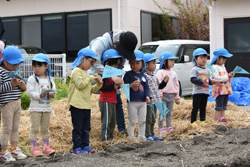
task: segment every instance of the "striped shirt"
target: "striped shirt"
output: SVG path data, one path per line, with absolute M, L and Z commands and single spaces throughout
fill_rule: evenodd
M 7 76 L 5 75 L 10 72 L 12 72 L 6 70 L 1 67 L 0 68 L 0 74 L 1 78 L 0 87 L 0 107 L 2 107 L 9 102 L 17 100 L 21 97 L 21 92 L 22 92 L 21 88 L 20 88 L 16 86 L 12 86 L 11 83 L 12 78 L 10 78 Z

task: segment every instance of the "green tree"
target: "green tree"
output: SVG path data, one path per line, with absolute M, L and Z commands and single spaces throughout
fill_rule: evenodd
M 189 39 L 200 40 L 209 41 L 209 11 L 206 7 L 202 5 L 202 1 L 201 1 L 197 4 L 193 2 L 191 1 L 193 0 L 185 0 L 187 1 L 183 2 L 180 0 L 170 0 L 172 4 L 173 4 L 177 7 L 177 11 L 175 11 L 169 8 L 161 7 L 157 1 L 158 0 L 153 0 L 156 5 L 161 9 L 163 15 L 162 18 L 164 26 L 164 30 L 162 33 L 163 38 L 166 39 Z M 179 25 L 180 26 L 174 27 L 172 21 L 170 17 L 170 12 L 172 12 L 178 21 Z M 211 0 L 209 0 L 210 2 L 211 4 Z

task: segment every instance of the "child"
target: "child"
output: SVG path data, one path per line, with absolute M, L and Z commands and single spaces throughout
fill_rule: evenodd
M 73 69 L 69 85 L 68 102 L 68 106 L 71 113 L 73 128 L 72 134 L 73 146 L 73 154 L 90 153 L 94 153 L 96 150 L 89 148 L 89 133 L 91 129 L 90 121 L 91 117 L 91 94 L 99 90 L 102 86 L 102 79 L 97 75 L 92 75 L 88 76 L 86 71 L 97 61 L 100 61 L 97 56 L 92 50 L 87 48 L 83 48 L 78 52 L 78 56 L 75 60 L 70 68 Z M 96 80 L 98 81 L 95 85 L 91 86 L 91 81 Z
M 115 84 L 113 80 L 110 78 L 106 78 L 104 79 L 103 80 L 104 84 L 100 90 L 100 94 L 99 105 L 101 113 L 101 117 L 102 127 L 101 126 L 102 141 L 111 140 L 114 138 L 113 134 L 116 124 L 116 113 L 117 93 L 117 89 L 120 87 L 119 84 Z M 102 58 L 102 62 L 103 66 L 108 65 L 112 67 L 117 68 L 122 59 L 122 57 L 117 51 L 113 49 L 109 49 L 104 52 Z
M 177 74 L 173 71 L 170 69 L 174 67 L 175 59 L 179 59 L 170 52 L 167 51 L 160 54 L 160 65 L 159 70 L 157 73 L 157 77 L 159 81 L 160 85 L 159 86 L 160 92 L 162 102 L 164 102 L 169 111 L 166 115 L 166 123 L 167 131 L 163 126 L 164 119 L 160 120 L 161 116 L 162 115 L 159 115 L 158 120 L 158 130 L 159 134 L 165 134 L 171 132 L 175 131 L 174 130 L 171 126 L 172 116 L 171 116 L 174 103 L 178 104 L 180 103 L 179 98 L 180 100 L 179 93 L 179 83 Z
M 213 85 L 212 94 L 212 98 L 216 97 L 216 105 L 214 113 L 214 117 L 215 121 L 225 123 L 227 123 L 227 120 L 225 118 L 225 111 L 227 108 L 228 97 L 231 93 L 232 95 L 232 89 L 230 80 L 234 77 L 234 74 L 230 73 L 228 75 L 228 73 L 224 65 L 227 59 L 233 56 L 232 54 L 228 53 L 228 51 L 226 49 L 222 48 L 218 48 L 213 52 L 214 56 L 210 64 L 215 68 L 215 72 L 212 74 L 212 78 L 213 78 L 219 82 L 221 82 Z
M 149 95 L 149 91 L 148 82 L 145 75 L 141 72 L 141 70 L 144 65 L 144 55 L 142 51 L 137 50 L 135 51 L 134 51 L 136 58 L 135 60 L 129 60 L 130 68 L 131 66 L 131 71 L 129 71 L 125 74 L 123 79 L 125 84 L 130 84 L 130 102 L 127 103 L 128 113 L 129 118 L 128 129 L 128 137 L 134 140 L 134 141 L 138 141 L 137 140 L 134 136 L 134 130 L 136 122 L 137 115 L 138 115 L 139 131 L 139 140 L 143 141 L 147 141 L 146 137 L 145 136 L 145 132 L 146 110 L 146 102 L 150 101 Z
M 44 94 L 43 91 L 47 89 L 51 89 L 55 90 L 55 84 L 51 76 L 51 70 L 49 64 L 50 64 L 50 60 L 47 55 L 40 53 L 32 57 L 32 64 L 34 75 L 30 76 L 28 80 L 27 89 L 27 95 L 30 97 L 31 101 L 29 109 L 31 120 L 31 124 L 30 135 L 29 135 L 31 147 L 31 152 L 33 156 L 42 156 L 43 154 L 37 146 L 37 135 L 39 131 L 40 126 L 40 132 L 42 136 L 44 146 L 43 151 L 45 155 L 51 155 L 55 153 L 55 150 L 52 150 L 49 145 L 49 128 L 51 108 L 50 98 L 54 98 L 55 96 L 54 92 Z
M 190 79 L 193 84 L 193 108 L 191 114 L 191 124 L 194 125 L 198 125 L 197 121 L 197 115 L 199 108 L 200 110 L 200 119 L 201 125 L 206 125 L 206 111 L 207 99 L 209 95 L 209 84 L 213 84 L 211 83 L 215 81 L 211 81 L 208 77 L 209 75 L 209 71 L 205 66 L 207 62 L 207 58 L 208 54 L 204 49 L 200 48 L 197 48 L 193 53 L 193 57 L 192 62 L 194 67 L 192 68 L 191 73 Z
M 146 71 L 144 74 L 146 77 L 148 81 L 149 89 L 150 93 L 150 97 L 152 101 L 161 102 L 161 99 L 158 87 L 159 87 L 159 85 L 158 80 L 154 74 L 154 72 L 156 68 L 156 58 L 154 55 L 147 53 L 144 56 L 144 60 L 146 64 Z M 157 109 L 155 105 L 154 107 L 154 111 L 152 111 L 149 104 L 147 106 L 146 125 L 146 129 L 145 134 L 148 140 L 151 141 L 159 140 L 161 141 L 164 139 L 156 136 L 155 135 L 154 131 L 154 127 L 156 120 L 155 120 Z
M 6 162 L 16 161 L 16 159 L 25 159 L 28 157 L 21 152 L 20 148 L 17 147 L 18 139 L 18 129 L 20 121 L 21 113 L 21 92 L 26 91 L 26 83 L 22 80 L 9 78 L 7 75 L 9 72 L 17 70 L 21 62 L 25 60 L 22 55 L 19 49 L 13 46 L 9 46 L 4 49 L 2 53 L 4 59 L 1 59 L 0 76 L 1 76 L 0 103 L 2 117 L 3 127 L 1 135 L 1 145 L 2 143 L 1 159 Z M 9 138 L 11 142 L 11 146 L 10 150 L 7 149 Z M 11 157 L 14 156 L 15 158 Z

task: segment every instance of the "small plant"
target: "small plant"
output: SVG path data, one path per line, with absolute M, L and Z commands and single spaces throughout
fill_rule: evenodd
M 27 94 L 27 91 L 23 92 L 22 91 L 21 102 L 21 106 L 23 110 L 27 110 L 29 108 L 30 102 L 31 101 Z

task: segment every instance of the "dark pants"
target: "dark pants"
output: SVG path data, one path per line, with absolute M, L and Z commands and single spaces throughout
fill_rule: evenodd
M 116 111 L 116 122 L 118 129 L 119 132 L 123 132 L 126 133 L 126 126 L 125 122 L 124 113 L 122 105 L 122 102 L 120 94 L 117 94 L 117 98 Z
M 197 119 L 197 115 L 199 108 L 200 110 L 200 121 L 205 121 L 206 117 L 206 108 L 208 95 L 204 95 L 206 94 L 202 95 L 193 95 L 193 108 L 191 114 L 191 123 L 195 122 Z
M 154 111 L 152 111 L 149 105 L 147 105 L 147 109 L 146 122 L 145 135 L 146 137 L 151 136 L 155 135 L 154 134 L 154 126 L 156 122 L 156 117 L 155 119 L 156 115 L 157 109 L 155 105 L 154 106 Z
M 90 122 L 91 114 L 91 110 L 87 109 L 79 109 L 72 106 L 70 108 L 72 121 L 73 127 L 72 133 L 73 149 L 74 150 L 78 148 L 82 148 L 82 150 L 85 146 L 89 146 L 89 133 L 91 129 Z

